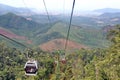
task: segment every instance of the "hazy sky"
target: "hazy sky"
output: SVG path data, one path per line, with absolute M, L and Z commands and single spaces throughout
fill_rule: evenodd
M 120 0 L 76 0 L 75 10 L 80 10 L 82 11 L 91 10 L 105 8 L 116 8 L 120 9 Z M 36 9 L 40 10 L 44 9 L 43 0 L 0 0 L 0 3 L 5 4 L 12 6 L 19 7 L 23 7 L 27 6 L 29 8 L 38 8 Z M 73 0 L 45 0 L 47 8 L 49 9 L 47 10 L 71 10 L 71 8 Z

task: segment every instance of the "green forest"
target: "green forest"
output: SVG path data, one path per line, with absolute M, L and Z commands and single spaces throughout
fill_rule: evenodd
M 81 49 L 71 53 L 66 53 L 66 63 L 62 63 L 61 60 L 62 51 L 60 50 L 56 51 L 52 53 L 43 51 L 41 49 L 34 47 L 31 49 L 26 49 L 22 50 L 22 51 L 16 48 L 12 48 L 7 46 L 7 45 L 4 41 L 0 42 L 0 80 L 120 80 L 120 25 L 116 25 L 114 29 L 113 29 L 108 32 L 107 39 L 111 41 L 112 42 L 111 46 L 107 48 L 87 49 Z M 39 66 L 38 72 L 36 76 L 27 76 L 25 75 L 24 66 L 27 60 L 27 54 L 29 54 L 28 56 L 33 59 L 37 60 L 39 64 L 38 66 Z M 55 63 L 56 62 L 58 63 Z

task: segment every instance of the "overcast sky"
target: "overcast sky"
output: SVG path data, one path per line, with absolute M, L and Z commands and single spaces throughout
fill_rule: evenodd
M 120 0 L 76 0 L 75 10 L 84 11 L 88 10 L 92 10 L 104 8 L 116 8 L 120 9 Z M 27 6 L 29 8 L 35 8 L 39 10 L 40 10 L 44 9 L 43 0 L 0 0 L 0 3 L 5 4 L 12 6 L 19 7 L 25 7 Z M 45 0 L 47 8 L 49 9 L 47 10 L 60 10 L 58 11 L 63 10 L 61 11 L 66 10 L 71 10 L 73 0 Z

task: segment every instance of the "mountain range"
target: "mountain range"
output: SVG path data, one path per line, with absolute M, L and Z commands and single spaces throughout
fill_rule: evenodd
M 13 13 L 18 14 L 16 15 L 28 16 L 28 13 L 30 15 L 39 14 L 43 14 L 43 15 L 46 13 L 36 11 L 36 9 L 26 8 L 28 7 L 24 8 L 26 7 L 22 7 L 18 8 L 3 4 L 0 4 L 0 15 L 3 14 L 10 12 Z M 99 14 L 108 13 L 116 13 L 120 12 L 120 9 L 112 8 L 104 8 L 102 9 L 98 9 L 90 11 L 82 11 L 84 12 L 80 11 L 75 12 L 77 11 L 75 11 L 74 15 L 85 15 L 85 13 L 87 17 L 89 14 L 92 15 L 98 14 L 99 16 Z M 60 15 L 58 14 L 60 13 L 56 14 L 57 12 L 57 10 L 55 14 L 55 12 L 51 12 L 48 14 L 56 15 Z M 78 12 L 79 12 L 79 13 L 78 14 Z
M 25 15 L 23 16 L 24 12 L 26 15 L 26 11 L 25 9 L 21 8 L 17 9 L 17 10 L 12 7 L 8 6 L 4 7 L 5 5 L 0 9 L 0 12 L 2 12 L 2 14 L 0 16 L 0 34 L 3 34 L 18 41 L 27 45 L 37 46 L 44 50 L 48 50 L 51 51 L 57 49 L 62 49 L 64 48 L 66 39 L 69 22 L 69 16 L 61 15 L 50 15 L 50 24 L 47 16 L 48 15 L 41 14 L 25 16 Z M 71 50 L 71 49 L 90 48 L 103 47 L 107 47 L 109 43 L 105 38 L 105 36 L 103 28 L 104 27 L 108 25 L 115 25 L 120 23 L 120 18 L 118 13 L 104 13 L 98 16 L 90 16 L 92 17 L 84 16 L 73 16 L 73 19 L 71 28 L 70 32 L 68 48 Z M 0 37 L 0 41 L 1 40 L 4 38 Z M 21 14 L 19 11 L 23 11 Z M 117 17 L 114 15 L 117 14 Z M 113 15 L 112 17 L 110 16 Z M 9 10 L 6 10 L 7 9 Z M 18 9 L 18 12 L 17 11 Z M 25 10 L 25 13 L 24 11 Z M 7 12 L 8 11 L 10 12 Z M 110 15 L 107 15 L 108 14 Z
M 10 12 L 11 13 L 17 14 L 20 15 L 25 16 L 29 14 L 31 15 L 35 13 L 31 10 L 26 8 L 18 8 L 6 5 L 2 4 L 0 4 L 0 15 L 5 14 Z
M 93 12 L 106 13 L 115 13 L 120 12 L 120 9 L 110 8 L 105 8 L 101 9 L 93 10 Z
M 63 41 L 66 39 L 67 32 L 68 26 L 68 24 L 66 24 L 61 21 L 54 22 L 53 21 L 52 26 L 51 26 L 46 23 L 47 24 L 41 24 L 31 20 L 27 20 L 26 18 L 19 16 L 16 15 L 11 13 L 6 13 L 8 14 L 2 15 L 0 17 L 0 26 L 8 31 L 12 32 L 11 36 L 13 36 L 13 34 L 19 36 L 23 36 L 27 39 L 33 43 L 30 44 L 40 46 L 44 44 L 44 45 L 49 43 L 49 44 L 52 43 L 48 47 L 52 45 L 53 44 L 56 44 L 56 39 L 58 43 L 59 43 L 63 42 L 62 44 L 63 44 L 62 46 L 61 44 L 62 48 L 64 45 L 64 42 Z M 83 45 L 87 47 L 88 46 L 94 46 L 92 47 L 99 46 L 103 46 L 103 44 L 98 44 L 98 42 L 102 42 L 103 41 L 102 36 L 102 31 L 98 30 L 100 29 L 96 29 L 93 27 L 86 27 L 74 25 L 72 25 L 71 30 L 70 37 L 69 37 L 72 42 L 71 41 L 72 45 L 80 44 L 79 45 L 79 46 L 81 49 L 80 45 Z M 22 42 L 27 42 L 23 40 L 22 40 Z M 95 34 L 94 33 L 94 32 L 98 34 L 97 35 Z M 6 34 L 6 35 L 10 37 L 8 34 Z M 5 32 L 7 33 L 9 32 Z M 13 38 L 15 38 L 14 36 Z M 21 39 L 20 40 L 21 42 Z M 62 38 L 62 41 L 61 40 Z

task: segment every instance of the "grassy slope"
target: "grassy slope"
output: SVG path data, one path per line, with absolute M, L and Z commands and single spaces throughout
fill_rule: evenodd
M 37 28 L 37 30 L 33 31 L 27 31 L 26 29 L 22 30 L 26 33 L 24 33 L 29 39 L 33 41 L 33 44 L 37 45 L 50 41 L 54 39 L 62 38 L 66 38 L 68 28 L 68 24 L 65 24 L 61 22 L 57 22 L 59 23 L 55 23 L 51 28 L 47 26 L 42 26 L 44 27 L 43 31 L 41 28 Z M 73 41 L 78 42 L 78 43 L 86 45 L 90 47 L 105 47 L 105 45 L 107 45 L 106 41 L 107 40 L 103 39 L 102 31 L 92 28 L 87 28 L 81 27 L 83 28 L 76 26 L 71 26 L 71 29 L 69 39 Z M 14 28 L 14 32 L 18 33 L 17 32 L 19 33 L 17 34 L 20 34 L 20 30 L 15 30 Z M 25 43 L 23 41 L 19 40 L 18 41 Z M 22 32 L 21 34 L 23 34 Z
M 9 40 L 1 36 L 0 37 L 0 42 L 4 42 L 6 44 L 10 47 L 16 48 L 20 50 L 23 50 L 24 48 L 24 47 L 17 44 L 16 43 Z
M 0 27 L 0 32 L 1 30 L 0 34 L 2 34 L 10 38 L 11 39 L 12 39 L 18 42 L 28 46 L 32 46 L 28 43 L 30 41 L 26 38 L 28 37 L 21 36 L 17 34 L 16 34 L 8 29 L 7 29 Z M 0 35 L 0 41 L 3 42 L 4 42 L 9 46 L 20 49 L 24 49 L 25 47 L 22 46 L 13 41 L 10 40 Z
M 84 27 L 81 28 L 76 26 L 72 26 L 71 29 L 69 39 L 76 42 L 84 44 L 88 46 L 95 47 L 103 47 L 104 46 L 105 47 L 107 41 L 104 39 L 103 40 L 104 37 L 101 30 L 92 28 L 82 28 Z M 59 33 L 61 36 L 61 37 L 66 38 L 68 27 L 69 26 L 60 22 L 58 23 L 57 23 L 50 29 L 45 33 L 42 35 L 46 35 L 51 34 L 55 32 Z M 105 41 L 105 45 L 104 43 Z

